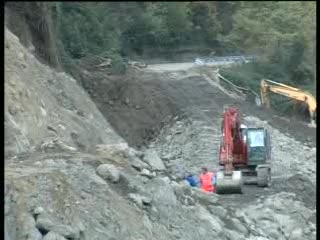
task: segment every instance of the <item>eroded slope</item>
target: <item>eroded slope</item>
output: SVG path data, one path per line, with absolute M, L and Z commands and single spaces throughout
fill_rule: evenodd
M 59 73 L 42 64 L 19 43 L 19 39 L 8 30 L 6 28 L 5 35 L 5 147 L 5 151 L 6 155 L 33 151 L 39 148 L 45 143 L 49 144 L 54 140 L 63 142 L 60 146 L 64 145 L 78 149 L 85 150 L 91 149 L 97 144 L 123 142 L 123 140 L 115 133 L 90 99 L 87 94 L 77 83 L 74 79 L 64 73 Z

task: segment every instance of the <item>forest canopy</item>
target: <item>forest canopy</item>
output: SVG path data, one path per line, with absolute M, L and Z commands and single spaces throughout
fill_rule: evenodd
M 39 21 L 45 17 L 50 17 L 50 25 L 53 41 L 57 48 L 60 61 L 64 65 L 88 55 L 97 55 L 103 57 L 108 57 L 121 64 L 124 58 L 147 59 L 156 56 L 171 56 L 184 49 L 196 53 L 204 49 L 208 49 L 218 55 L 223 56 L 227 55 L 252 54 L 258 56 L 259 62 L 238 68 L 237 74 L 233 71 L 225 70 L 225 74 L 236 81 L 241 81 L 246 78 L 245 84 L 254 88 L 258 88 L 258 81 L 252 81 L 262 76 L 298 86 L 305 86 L 310 90 L 315 91 L 316 81 L 316 1 L 216 1 L 206 2 L 202 1 L 190 2 L 120 2 L 51 2 L 7 3 L 12 6 L 18 5 L 23 9 L 29 9 L 35 19 L 37 12 Z M 46 10 L 44 11 L 35 11 L 35 6 Z

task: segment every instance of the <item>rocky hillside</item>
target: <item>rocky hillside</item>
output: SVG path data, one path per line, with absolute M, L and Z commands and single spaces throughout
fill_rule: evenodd
M 26 49 L 21 45 L 18 38 L 7 29 L 5 31 L 5 147 L 5 155 L 10 156 L 19 153 L 36 151 L 40 149 L 45 151 L 55 147 L 68 150 L 74 150 L 78 149 L 86 151 L 91 149 L 97 144 L 124 142 L 110 127 L 108 123 L 97 109 L 95 105 L 90 99 L 85 91 L 78 85 L 76 81 L 65 73 L 53 71 L 48 67 L 42 64 Z

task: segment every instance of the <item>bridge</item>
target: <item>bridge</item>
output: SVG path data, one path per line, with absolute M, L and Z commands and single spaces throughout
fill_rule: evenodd
M 256 56 L 227 56 L 225 57 L 204 57 L 196 58 L 195 60 L 195 64 L 200 65 L 215 65 L 215 66 L 219 65 L 238 64 L 243 64 L 247 63 L 252 62 L 256 59 Z

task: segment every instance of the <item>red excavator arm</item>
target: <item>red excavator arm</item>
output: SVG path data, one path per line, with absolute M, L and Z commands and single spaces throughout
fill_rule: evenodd
M 234 165 L 246 165 L 246 145 L 243 139 L 240 127 L 240 115 L 238 109 L 233 107 L 230 107 L 224 111 L 224 118 L 222 124 L 222 141 L 220 149 L 220 165 L 224 165 L 225 169 L 225 175 L 231 175 L 234 169 Z

